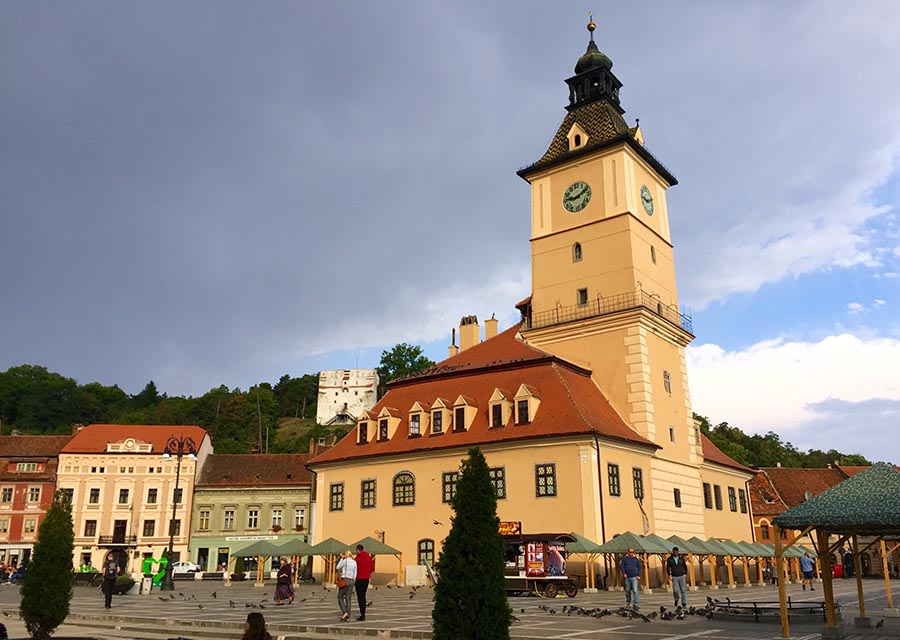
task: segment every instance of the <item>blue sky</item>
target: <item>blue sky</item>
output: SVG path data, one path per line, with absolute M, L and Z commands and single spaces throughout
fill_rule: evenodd
M 237 388 L 330 368 L 376 366 L 382 350 L 402 341 L 423 345 L 434 360 L 445 357 L 451 330 L 464 314 L 497 315 L 503 329 L 517 320 L 513 304 L 530 293 L 528 187 L 514 172 L 541 155 L 565 112 L 567 79 L 587 43 L 587 9 L 594 8 L 598 45 L 613 61 L 628 122 L 640 117 L 648 148 L 680 179 L 668 196 L 681 304 L 692 313 L 696 340 L 689 350 L 689 375 L 695 411 L 753 432 L 777 431 L 800 448 L 838 448 L 900 463 L 900 385 L 895 363 L 900 361 L 900 226 L 897 205 L 900 188 L 900 85 L 893 80 L 900 55 L 900 6 L 893 2 L 791 2 L 720 3 L 699 1 L 590 6 L 575 3 L 175 2 L 6 3 L 0 6 L 0 225 L 0 370 L 23 363 L 40 364 L 84 383 L 96 380 L 136 394 L 150 378 L 169 395 L 197 395 L 221 384 Z

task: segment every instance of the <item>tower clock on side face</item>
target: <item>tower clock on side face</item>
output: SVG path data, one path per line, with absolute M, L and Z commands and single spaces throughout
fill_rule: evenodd
M 654 211 L 653 201 L 652 196 L 649 189 L 646 185 L 642 185 L 640 193 L 641 193 L 641 199 L 644 209 L 647 214 L 652 216 Z
M 579 181 L 574 183 L 566 189 L 563 198 L 563 203 L 566 210 L 573 213 L 580 211 L 586 207 L 590 200 L 591 196 L 591 187 L 585 182 Z

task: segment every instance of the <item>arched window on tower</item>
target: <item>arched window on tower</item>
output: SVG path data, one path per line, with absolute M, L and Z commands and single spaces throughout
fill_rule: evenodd
M 583 256 L 581 244 L 576 242 L 573 246 L 572 250 L 573 254 L 573 262 L 581 261 Z

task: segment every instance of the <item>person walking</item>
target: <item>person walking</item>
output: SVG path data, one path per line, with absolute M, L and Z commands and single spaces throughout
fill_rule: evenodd
M 357 566 L 356 562 L 352 556 L 352 552 L 348 549 L 343 552 L 341 560 L 338 563 L 336 568 L 341 571 L 340 578 L 338 582 L 338 593 L 337 598 L 342 614 L 341 620 L 345 623 L 349 621 L 352 608 L 352 601 L 349 594 L 353 591 L 355 581 L 357 574 Z
M 366 600 L 367 596 L 367 589 L 370 581 L 371 575 L 374 571 L 374 559 L 365 550 L 363 544 L 358 544 L 356 547 L 357 552 L 355 558 L 357 569 L 357 574 L 355 584 L 355 588 L 360 614 L 357 618 L 358 621 L 365 621 L 367 604 Z
M 105 600 L 105 609 L 111 609 L 112 594 L 117 578 L 121 573 L 121 569 L 116 562 L 112 553 L 109 553 L 103 565 L 103 577 L 102 590 Z
M 686 576 L 687 568 L 684 558 L 680 556 L 678 546 L 672 548 L 672 552 L 666 563 L 666 572 L 672 581 L 673 593 L 676 610 L 686 607 Z M 679 602 L 679 593 L 680 595 L 680 605 Z
M 267 630 L 265 620 L 263 614 L 259 612 L 250 612 L 247 616 L 245 627 L 241 640 L 274 640 Z
M 293 571 L 293 565 L 287 561 L 287 557 L 283 556 L 280 559 L 280 565 L 277 573 L 276 584 L 276 589 L 274 595 L 274 599 L 277 605 L 284 605 L 286 600 L 290 604 L 294 599 L 294 594 L 292 585 Z
M 810 590 L 814 590 L 813 581 L 815 577 L 815 562 L 807 551 L 800 559 L 800 568 L 802 575 L 803 590 L 805 591 L 808 584 Z
M 624 580 L 624 585 L 626 600 L 626 608 L 639 609 L 639 595 L 638 591 L 641 574 L 641 565 L 640 561 L 634 554 L 634 548 L 629 548 L 626 555 L 620 560 L 620 567 Z

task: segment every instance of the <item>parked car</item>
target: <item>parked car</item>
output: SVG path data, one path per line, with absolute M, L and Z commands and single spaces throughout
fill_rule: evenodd
M 199 565 L 189 562 L 185 561 L 181 561 L 173 564 L 173 573 L 177 574 L 182 573 L 195 573 L 201 571 Z

